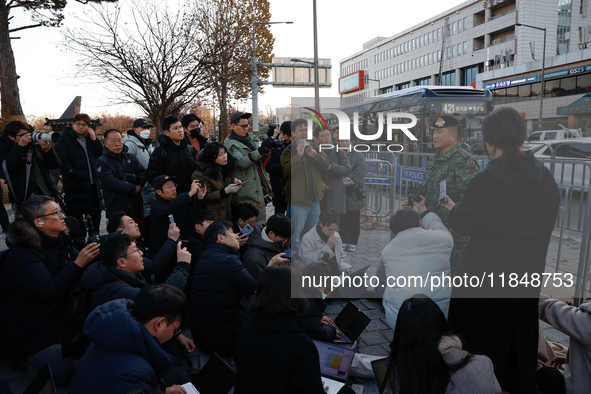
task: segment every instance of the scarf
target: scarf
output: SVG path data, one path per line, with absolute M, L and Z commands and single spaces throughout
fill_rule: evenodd
M 234 139 L 240 142 L 246 146 L 252 151 L 256 150 L 255 149 L 254 145 L 252 144 L 248 134 L 248 132 L 245 137 L 241 137 L 232 130 L 230 135 L 228 138 Z

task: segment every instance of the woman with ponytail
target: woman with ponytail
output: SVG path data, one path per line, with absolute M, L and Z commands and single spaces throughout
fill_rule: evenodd
M 541 278 L 545 269 L 547 250 L 558 212 L 560 197 L 556 183 L 551 172 L 530 153 L 522 151 L 521 147 L 527 136 L 525 119 L 513 108 L 501 107 L 486 116 L 482 125 L 482 133 L 486 150 L 490 159 L 484 171 L 478 174 L 470 181 L 461 200 L 455 203 L 449 198 L 442 204 L 451 211 L 447 220 L 452 230 L 461 235 L 470 236 L 470 240 L 459 261 L 456 275 L 469 278 L 477 276 L 478 284 L 474 278 L 468 285 L 453 288 L 449 314 L 449 325 L 465 339 L 471 352 L 488 356 L 493 362 L 496 375 L 503 390 L 513 393 L 536 393 L 534 378 L 537 356 L 539 283 L 534 278 Z

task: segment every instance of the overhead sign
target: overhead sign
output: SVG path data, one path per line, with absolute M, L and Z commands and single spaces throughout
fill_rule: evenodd
M 550 79 L 566 77 L 567 76 L 581 74 L 591 72 L 591 66 L 581 66 L 583 67 L 578 67 L 569 69 L 544 75 L 544 79 Z
M 347 75 L 343 77 L 339 78 L 339 94 L 348 93 L 364 89 L 364 70 L 360 70 L 353 73 Z
M 515 86 L 526 84 L 534 83 L 538 81 L 538 75 L 533 75 L 529 76 L 523 77 L 493 83 L 485 84 L 484 89 L 497 89 Z

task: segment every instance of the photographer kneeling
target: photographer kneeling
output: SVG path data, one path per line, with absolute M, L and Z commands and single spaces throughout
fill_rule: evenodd
M 51 175 L 49 170 L 58 169 L 60 165 L 60 161 L 50 142 L 34 139 L 30 126 L 20 121 L 11 121 L 4 128 L 4 134 L 0 139 L 0 186 L 7 180 L 9 191 L 9 200 L 12 204 L 15 215 L 20 212 L 20 206 L 33 194 L 50 196 L 60 201 L 61 197 L 59 193 L 54 179 Z
M 10 249 L 0 271 L 0 312 L 5 319 L 0 326 L 0 349 L 9 355 L 13 368 L 18 362 L 22 362 L 36 374 L 49 361 L 56 385 L 66 385 L 71 379 L 75 370 L 74 362 L 62 358 L 61 343 L 64 333 L 64 323 L 63 314 L 64 304 L 84 272 L 83 268 L 99 255 L 99 244 L 91 243 L 79 252 L 73 248 L 71 239 L 66 233 L 65 215 L 57 203 L 51 197 L 34 195 L 21 206 L 21 216 L 9 228 L 7 239 Z

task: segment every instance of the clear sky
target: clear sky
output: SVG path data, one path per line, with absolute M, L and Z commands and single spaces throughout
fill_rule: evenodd
M 109 106 L 109 95 L 97 85 L 82 84 L 75 76 L 75 70 L 72 65 L 74 59 L 68 51 L 59 47 L 61 36 L 57 28 L 37 28 L 22 31 L 12 34 L 22 39 L 13 40 L 13 49 L 15 53 L 22 106 L 26 115 L 38 116 L 49 113 L 59 117 L 75 96 L 82 95 L 82 111 L 93 115 L 103 111 L 125 114 L 135 117 L 142 115 L 141 110 L 133 106 Z M 437 0 L 366 0 L 362 1 L 340 0 L 317 0 L 318 30 L 318 57 L 332 59 L 332 89 L 320 89 L 321 97 L 338 97 L 337 81 L 339 76 L 338 65 L 340 60 L 362 49 L 362 44 L 378 36 L 389 37 L 463 2 L 456 0 L 445 1 Z M 313 57 L 313 31 L 312 0 L 291 1 L 281 0 L 270 0 L 272 21 L 294 21 L 293 25 L 275 25 L 271 27 L 275 39 L 274 55 L 281 57 Z M 267 86 L 263 95 L 259 94 L 259 108 L 281 107 L 289 104 L 292 97 L 311 97 L 314 93 L 314 88 L 275 88 Z M 66 9 L 65 26 L 80 26 L 79 17 L 83 6 L 71 0 Z M 30 23 L 25 12 L 15 14 L 11 28 Z M 239 109 L 251 111 L 251 100 L 237 105 Z

